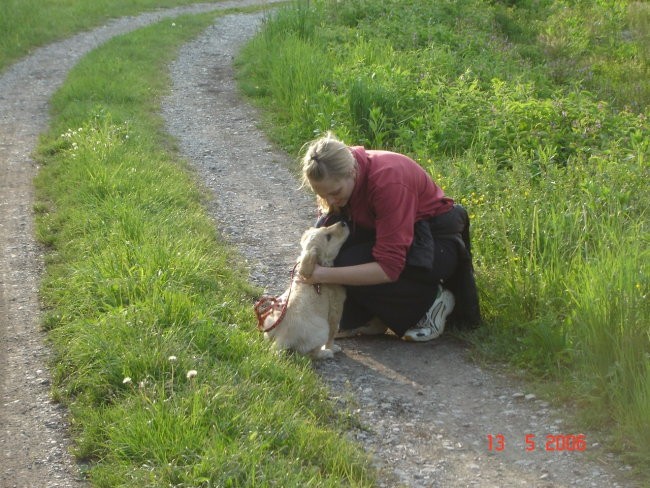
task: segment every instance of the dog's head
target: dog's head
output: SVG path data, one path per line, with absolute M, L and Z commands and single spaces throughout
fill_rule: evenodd
M 299 261 L 299 273 L 303 276 L 310 277 L 316 264 L 323 266 L 332 266 L 335 259 L 341 247 L 349 235 L 349 228 L 345 222 L 339 222 L 328 227 L 310 228 L 303 235 L 301 239 L 302 252 Z

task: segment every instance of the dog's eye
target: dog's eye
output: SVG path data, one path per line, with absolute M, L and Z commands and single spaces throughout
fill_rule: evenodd
M 330 235 L 332 234 L 327 234 L 326 237 L 327 241 L 330 241 L 332 236 Z

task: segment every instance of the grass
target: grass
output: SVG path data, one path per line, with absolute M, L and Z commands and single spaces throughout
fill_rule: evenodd
M 474 253 L 486 326 L 467 336 L 486 359 L 509 362 L 556 387 L 552 394 L 581 408 L 581 425 L 601 429 L 640 473 L 650 467 L 650 357 L 648 252 L 648 41 L 650 3 L 629 1 L 469 0 L 422 2 L 407 0 L 299 1 L 272 20 L 239 61 L 242 88 L 268 110 L 272 136 L 294 154 L 308 140 L 330 128 L 347 141 L 406 152 L 420 162 L 452 197 L 466 205 L 472 217 Z M 52 102 L 54 122 L 40 149 L 38 225 L 40 239 L 51 248 L 42 294 L 49 309 L 45 323 L 56 350 L 55 395 L 70 406 L 78 456 L 91 461 L 88 476 L 96 486 L 371 486 L 373 477 L 361 453 L 337 437 L 345 427 L 305 360 L 271 357 L 251 328 L 249 312 L 252 293 L 232 251 L 223 245 L 201 208 L 204 196 L 173 153 L 156 112 L 168 80 L 161 74 L 179 46 L 209 24 L 211 15 L 162 23 L 108 43 L 80 63 Z M 6 0 L 0 4 L 0 70 L 41 44 L 145 8 L 190 3 L 181 1 L 106 2 Z M 323 452 L 310 450 L 315 436 Z
M 450 195 L 469 209 L 473 225 L 473 245 L 486 326 L 467 335 L 484 358 L 509 363 L 556 387 L 552 395 L 579 407 L 579 426 L 603 430 L 610 448 L 618 451 L 648 479 L 650 462 L 650 326 L 648 220 L 650 205 L 648 190 L 650 141 L 647 38 L 650 27 L 648 2 L 495 1 L 471 0 L 429 2 L 352 0 L 344 4 L 327 0 L 299 1 L 279 12 L 237 59 L 242 89 L 267 112 L 271 136 L 296 155 L 304 142 L 330 129 L 350 143 L 405 152 L 421 163 Z
M 217 14 L 178 17 L 110 41 L 78 63 L 52 101 L 52 125 L 39 148 L 40 171 L 36 181 L 39 239 L 49 247 L 46 274 L 41 292 L 48 309 L 45 322 L 55 353 L 53 368 L 55 397 L 70 407 L 76 455 L 88 463 L 87 477 L 97 487 L 222 486 L 371 486 L 373 475 L 364 453 L 342 435 L 350 421 L 330 403 L 327 393 L 306 358 L 274 355 L 256 330 L 250 307 L 258 291 L 250 287 L 236 253 L 221 241 L 203 207 L 205 196 L 173 150 L 159 117 L 159 99 L 168 90 L 167 64 L 173 60 L 178 47 L 206 28 Z
M 1 0 L 0 5 L 0 64 L 0 72 L 12 63 L 29 53 L 32 49 L 72 35 L 102 24 L 111 18 L 136 14 L 146 10 L 200 3 L 201 0 L 94 0 L 90 2 L 75 0 Z

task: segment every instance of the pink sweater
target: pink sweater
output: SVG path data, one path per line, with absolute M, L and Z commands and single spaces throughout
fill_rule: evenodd
M 358 164 L 358 172 L 353 191 L 348 204 L 351 220 L 355 225 L 376 230 L 376 242 L 373 249 L 373 256 L 391 280 L 397 280 L 406 263 L 406 256 L 414 237 L 414 225 L 416 221 L 433 217 L 447 212 L 453 205 L 453 200 L 445 196 L 441 188 L 437 186 L 423 168 L 407 156 L 392 152 L 376 150 L 367 150 L 360 146 L 355 146 L 350 148 Z

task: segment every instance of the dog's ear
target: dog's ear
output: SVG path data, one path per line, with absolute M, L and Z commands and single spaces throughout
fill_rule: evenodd
M 315 231 L 316 227 L 311 227 L 305 231 L 301 237 L 300 243 L 303 248 L 305 247 L 307 242 L 312 235 Z
M 303 252 L 300 258 L 300 263 L 298 268 L 299 274 L 307 278 L 311 277 L 313 273 L 317 260 L 317 254 L 314 249 L 310 249 Z

